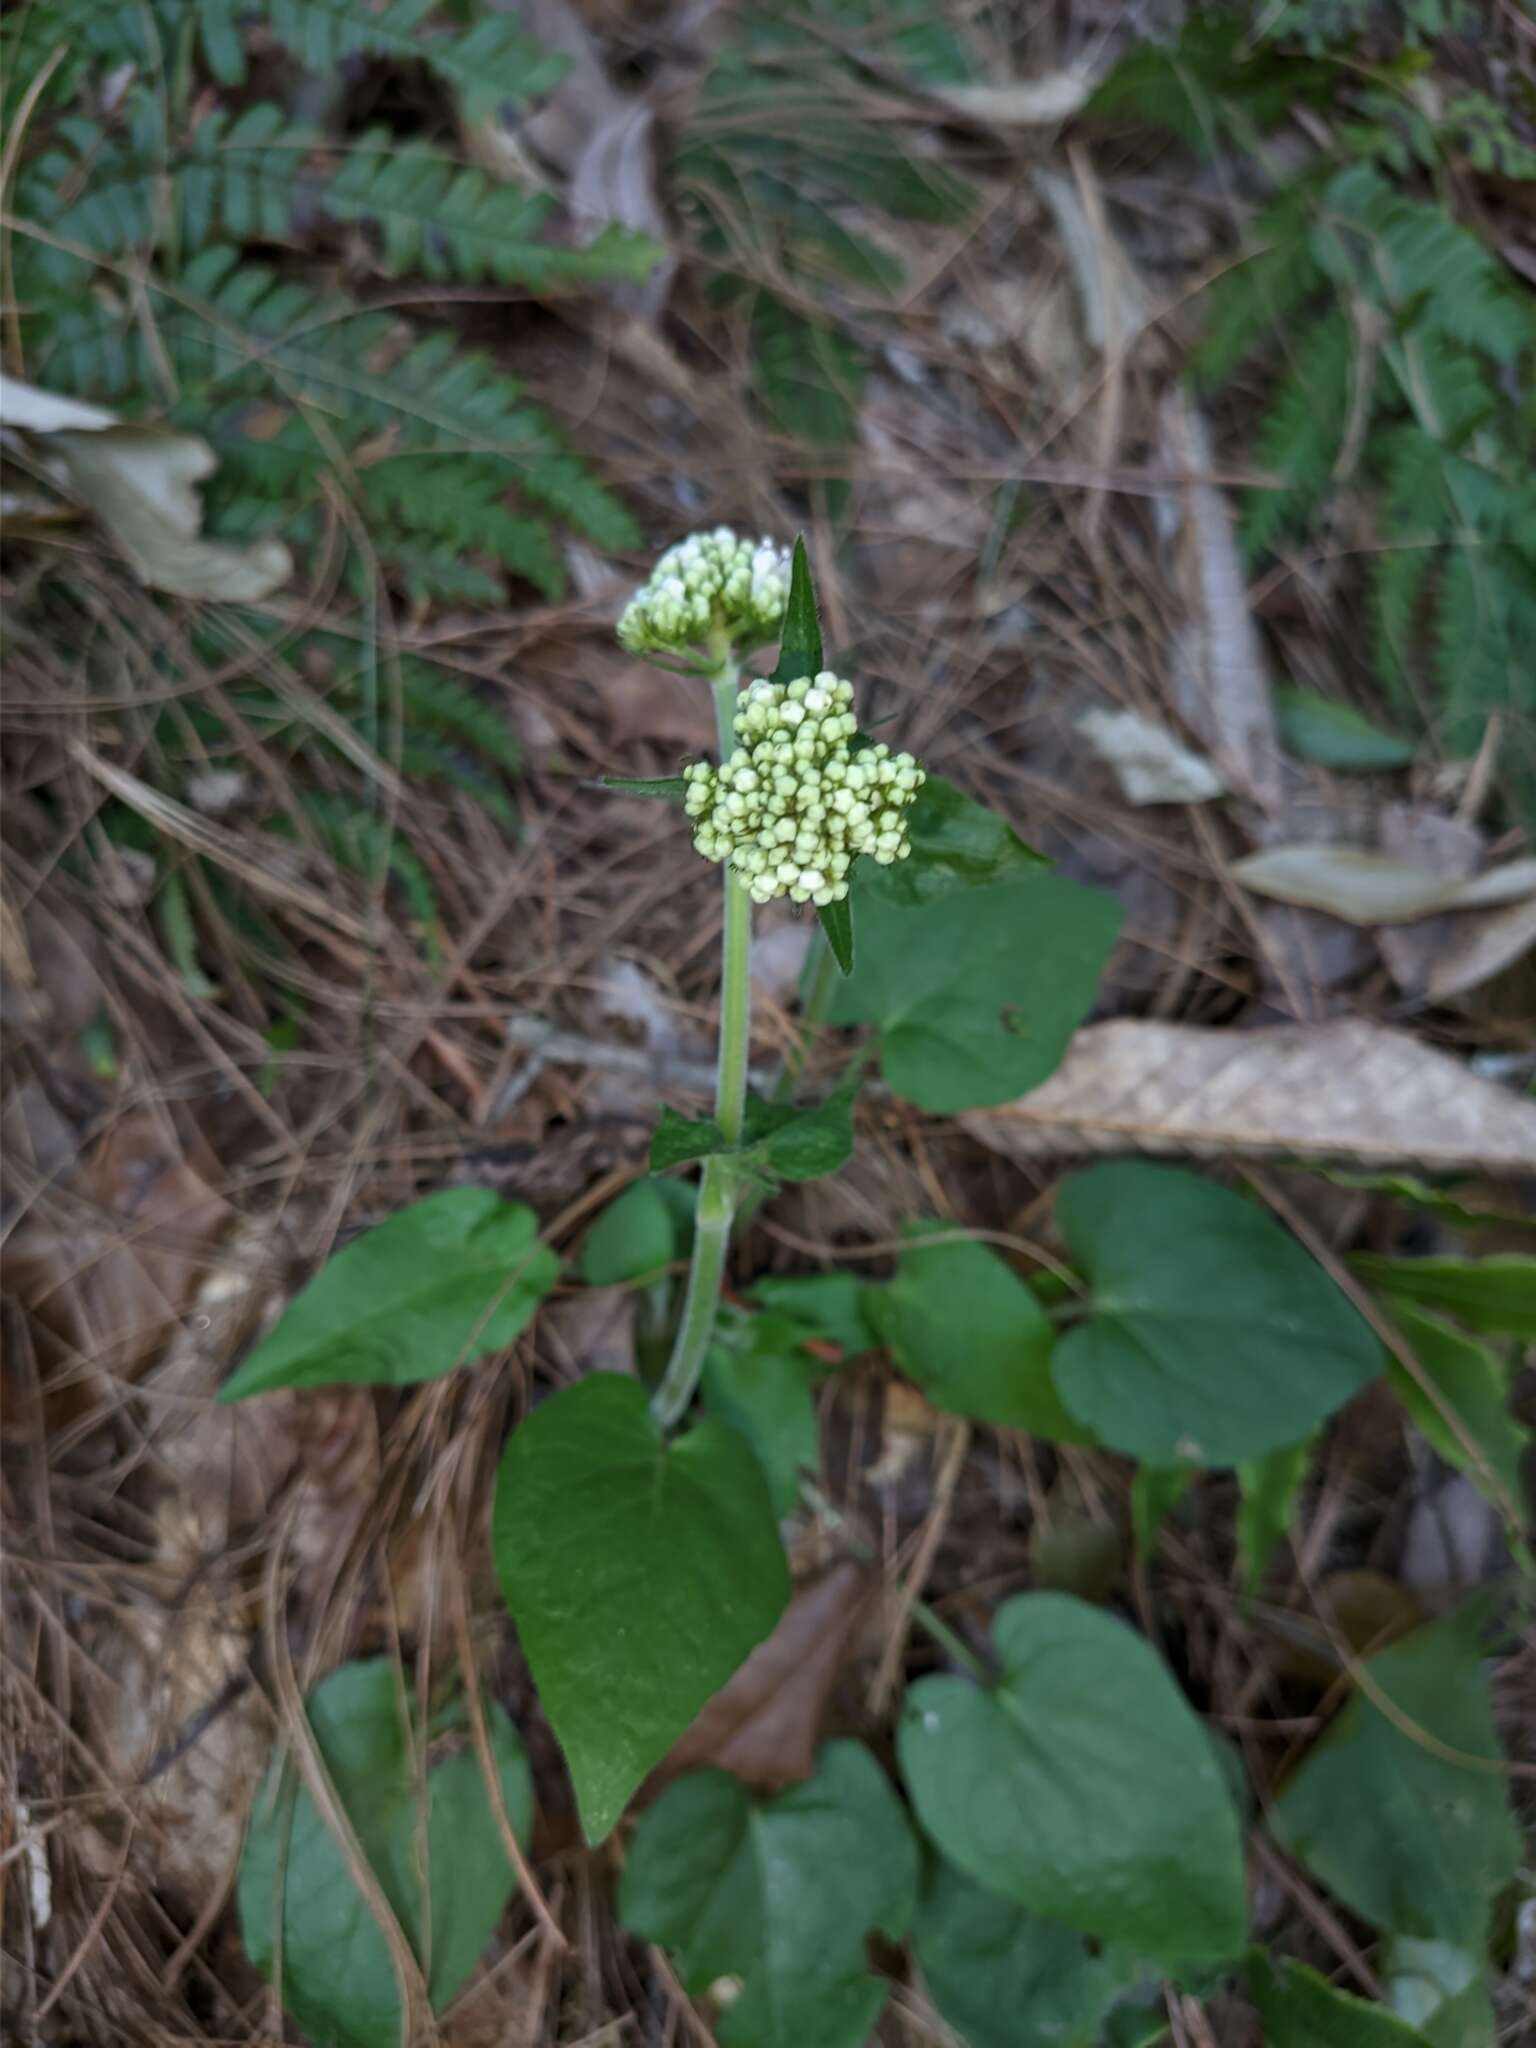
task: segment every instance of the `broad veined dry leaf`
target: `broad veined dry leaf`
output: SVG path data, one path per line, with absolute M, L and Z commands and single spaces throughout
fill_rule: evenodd
M 1320 1025 L 1217 1030 L 1131 1019 L 1091 1025 L 1078 1033 L 1060 1069 L 1039 1088 L 1004 1108 L 963 1113 L 960 1122 L 981 1141 L 1016 1158 L 1129 1152 L 1252 1159 L 1290 1157 L 1414 1165 L 1428 1172 L 1479 1168 L 1493 1173 L 1536 1171 L 1536 1106 L 1401 1032 L 1359 1018 Z
M 1284 902 L 1318 909 L 1356 926 L 1402 923 L 1452 910 L 1495 907 L 1536 895 L 1536 857 L 1524 858 L 1461 880 L 1359 848 L 1324 844 L 1279 846 L 1250 856 L 1229 868 L 1231 878 L 1256 893 Z
M 1123 795 L 1135 806 L 1208 801 L 1224 794 L 1224 782 L 1208 761 L 1196 754 L 1163 725 L 1136 712 L 1095 709 L 1077 719 L 1077 729 L 1111 769 Z
M 777 1627 L 706 1707 L 668 1755 L 652 1780 L 651 1791 L 684 1772 L 710 1766 L 728 1770 L 756 1789 L 775 1790 L 812 1777 L 826 1707 L 835 1684 L 856 1643 L 858 1626 L 877 1583 L 873 1574 L 845 1560 L 796 1592 Z
M 121 422 L 110 412 L 51 394 L 9 378 L 0 378 L 0 425 L 29 436 L 34 455 L 65 494 L 94 513 L 143 583 L 183 597 L 252 602 L 265 597 L 291 577 L 292 561 L 286 546 L 271 538 L 240 545 L 202 538 L 202 511 L 196 488 L 218 465 L 207 442 L 182 430 Z

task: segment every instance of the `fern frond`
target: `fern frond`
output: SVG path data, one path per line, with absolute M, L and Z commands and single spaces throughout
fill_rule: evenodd
M 380 228 L 384 268 L 393 276 L 416 270 L 432 278 L 491 279 L 500 283 L 544 287 L 561 282 L 645 278 L 663 253 L 655 240 L 611 224 L 587 247 L 563 248 L 536 240 L 554 205 L 548 197 L 492 180 L 477 169 L 462 167 L 424 146 L 402 146 L 384 130 L 369 133 L 348 150 L 335 176 L 325 186 L 321 203 L 332 219 L 366 221 Z
M 1246 492 L 1241 526 L 1244 544 L 1250 555 L 1303 527 L 1322 499 L 1341 445 L 1351 401 L 1354 336 L 1344 311 L 1336 308 L 1318 320 L 1298 342 L 1296 361 L 1282 379 L 1258 432 L 1255 452 L 1259 465 L 1285 480 L 1285 489 Z
M 852 441 L 856 433 L 865 372 L 864 357 L 847 337 L 829 323 L 808 318 L 766 290 L 758 292 L 751 317 L 758 394 L 764 410 L 778 430 L 815 446 L 840 447 Z
M 387 524 L 493 560 L 536 587 L 553 602 L 564 592 L 564 571 L 548 525 L 542 519 L 522 517 L 510 512 L 502 499 L 507 479 L 499 463 L 476 456 L 443 459 L 400 455 L 359 471 L 358 480 L 365 506 Z
M 497 711 L 456 678 L 441 669 L 415 660 L 401 664 L 401 690 L 407 721 L 414 732 L 433 732 L 467 747 L 514 776 L 521 770 L 521 750 L 513 732 Z
M 401 773 L 416 782 L 451 786 L 471 798 L 514 841 L 521 835 L 518 809 L 499 784 L 440 744 L 429 739 L 409 739 L 400 747 L 397 764 Z
M 419 856 L 388 820 L 364 808 L 353 799 L 326 791 L 301 791 L 298 804 L 335 865 L 362 878 L 371 887 L 376 887 L 389 874 L 399 882 L 404 897 L 422 930 L 429 954 L 435 958 L 440 950 L 440 913 L 432 886 Z
M 1202 296 L 1207 331 L 1191 361 L 1196 378 L 1205 385 L 1223 382 L 1251 352 L 1316 292 L 1325 278 L 1305 232 L 1314 197 L 1305 180 L 1285 189 L 1262 211 L 1253 225 L 1252 238 L 1258 245 L 1256 253 L 1227 269 Z
M 437 0 L 389 0 L 377 8 L 365 0 L 264 0 L 257 10 L 267 32 L 311 72 L 332 71 L 358 56 L 383 57 L 405 64 L 424 63 L 454 92 L 470 122 L 550 90 L 566 72 L 570 60 L 533 42 L 512 12 L 483 11 L 468 28 L 434 31 L 427 26 Z
M 1413 332 L 1384 348 L 1384 359 L 1398 382 L 1404 398 L 1424 432 L 1449 447 L 1459 446 L 1496 405 L 1496 394 L 1478 359 L 1468 350 L 1450 342 L 1437 332 Z

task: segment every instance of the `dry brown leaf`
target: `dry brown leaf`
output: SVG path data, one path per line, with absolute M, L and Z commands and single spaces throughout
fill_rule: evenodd
M 959 1120 L 971 1134 L 1000 1152 L 1019 1158 L 1137 1152 L 1203 1157 L 1332 1159 L 1437 1170 L 1536 1171 L 1536 1104 L 1470 1072 L 1465 1066 L 1403 1032 L 1361 1020 L 1251 1030 L 1211 1029 L 1133 1019 L 1096 1024 L 1079 1032 L 1060 1069 L 1036 1091 L 1001 1109 L 969 1112 Z
M 1456 920 L 1445 945 L 1430 967 L 1424 991 L 1434 1001 L 1443 1001 L 1479 987 L 1536 949 L 1536 895 L 1525 901 L 1492 910 L 1462 913 Z
M 187 1156 L 174 1133 L 151 1111 L 125 1115 L 109 1127 L 69 1195 L 52 1192 L 30 1211 L 7 1247 L 7 1284 L 31 1312 L 53 1363 L 130 1376 L 158 1346 L 200 1288 L 213 1250 L 234 1212 Z
M 1233 864 L 1229 876 L 1250 890 L 1276 900 L 1320 910 L 1355 926 L 1401 923 L 1453 910 L 1494 907 L 1536 895 L 1536 856 L 1510 862 L 1476 876 L 1457 879 L 1359 848 L 1325 844 L 1277 846 Z
M 1184 603 L 1186 622 L 1174 645 L 1174 705 L 1185 724 L 1203 740 L 1229 787 L 1247 795 L 1265 811 L 1274 811 L 1280 800 L 1280 755 L 1267 674 L 1247 597 L 1247 582 L 1227 498 L 1216 486 L 1198 480 L 1215 467 L 1205 420 L 1180 386 L 1172 387 L 1164 400 L 1162 459 L 1190 480 L 1165 502 L 1172 521 L 1169 545 L 1175 578 Z
M 1453 880 L 1463 880 L 1476 872 L 1484 856 L 1484 836 L 1467 820 L 1420 804 L 1392 803 L 1383 810 L 1377 834 L 1378 850 L 1384 855 Z M 1438 959 L 1461 927 L 1457 913 L 1447 913 L 1406 924 L 1380 927 L 1376 933 L 1376 946 L 1397 987 L 1409 994 L 1422 995 Z
M 94 513 L 145 585 L 185 597 L 254 602 L 269 595 L 292 576 L 292 559 L 285 545 L 270 537 L 244 545 L 207 540 L 201 535 L 202 511 L 196 487 L 217 468 L 217 458 L 204 440 L 177 429 L 120 422 L 112 413 L 47 393 L 13 379 L 0 377 L 0 425 L 24 435 L 35 456 L 64 493 Z
M 650 1783 L 650 1791 L 685 1771 L 711 1766 L 728 1770 L 756 1789 L 771 1791 L 810 1778 L 827 1704 L 842 1669 L 856 1645 L 859 1625 L 878 1582 L 876 1574 L 845 1560 L 796 1592 L 778 1626 L 707 1706 L 667 1756 Z
M 930 95 L 963 118 L 983 126 L 1004 128 L 1054 125 L 1071 119 L 1084 106 L 1094 87 L 1094 78 L 1084 70 L 1066 68 L 1036 77 L 989 84 L 930 87 Z

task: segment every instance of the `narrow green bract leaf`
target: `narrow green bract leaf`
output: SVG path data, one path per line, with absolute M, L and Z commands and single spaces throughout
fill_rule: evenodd
M 1055 1381 L 1069 1410 L 1111 1446 L 1150 1464 L 1233 1464 L 1294 1442 L 1382 1371 L 1381 1347 L 1371 1330 L 1311 1256 L 1261 1208 L 1193 1174 L 1138 1161 L 1094 1166 L 1065 1180 L 1058 1195 L 1057 1223 L 1092 1280 L 1093 1315 L 1063 1335 L 1056 1356 Z
M 1102 968 L 1119 927 L 1121 911 L 1111 897 L 1052 874 L 1033 874 L 974 888 L 958 887 L 936 899 L 903 905 L 858 873 L 853 894 L 859 927 L 859 956 L 853 972 L 836 990 L 829 1015 L 835 1024 L 872 1023 L 879 1027 L 882 1070 L 893 1090 L 937 1114 L 1000 1103 L 1039 1085 L 1058 1066 L 1073 1032 L 1091 1007 Z
M 1501 1771 L 1478 1767 L 1500 1761 L 1481 1664 L 1475 1608 L 1411 1634 L 1367 1661 L 1372 1693 L 1390 1702 L 1390 1714 L 1363 1692 L 1352 1698 L 1280 1793 L 1269 1815 L 1276 1839 L 1363 1920 L 1397 1934 L 1479 1948 L 1485 1942 L 1490 1902 L 1519 1866 L 1521 1848 Z M 1443 1753 L 1446 1748 L 1470 1759 L 1457 1763 Z
M 851 897 L 818 907 L 817 914 L 819 922 L 840 971 L 846 976 L 852 972 L 854 963 L 854 940 Z
M 686 797 L 687 783 L 682 776 L 634 779 L 630 778 L 603 777 L 598 779 L 598 786 L 606 791 L 617 794 L 659 800 L 682 805 Z
M 943 2019 L 962 2036 L 968 2048 L 1095 2048 L 1103 2016 L 1123 1977 L 1106 1959 L 1091 1956 L 1080 1934 L 1054 1920 L 1048 1920 L 983 1887 L 945 1863 L 937 1863 L 924 1886 L 915 1929 L 915 1949 L 929 1991 Z
M 737 1779 L 717 1770 L 691 1774 L 668 1788 L 638 1824 L 620 1888 L 620 1917 L 629 1932 L 673 1950 L 686 1988 L 699 1994 L 724 1977 L 740 1985 L 714 2027 L 721 2048 L 861 2048 L 886 2001 L 888 1986 L 866 1970 L 865 1936 L 875 1929 L 894 1942 L 902 1937 L 912 1916 L 918 1880 L 918 1853 L 900 1802 L 869 1752 L 854 1742 L 835 1742 L 822 1749 L 813 1779 L 759 1805 Z
M 1050 1374 L 1055 1330 L 1030 1288 L 989 1247 L 967 1240 L 924 1244 L 924 1237 L 954 1238 L 952 1228 L 939 1222 L 908 1226 L 908 1235 L 917 1240 L 904 1251 L 892 1283 L 870 1296 L 869 1309 L 899 1368 L 919 1384 L 936 1406 L 950 1413 L 1021 1430 L 1052 1440 L 1088 1443 L 1095 1438 L 1065 1410 Z
M 1352 1256 L 1350 1266 L 1360 1278 L 1389 1296 L 1443 1310 L 1475 1329 L 1536 1340 L 1536 1255 L 1508 1253 L 1473 1259 L 1452 1257 L 1400 1258 L 1363 1254 Z
M 1240 1461 L 1237 1470 L 1240 1492 L 1236 1528 L 1240 1581 L 1246 1593 L 1256 1593 L 1275 1550 L 1289 1530 L 1297 1498 L 1311 1459 L 1312 1439 L 1278 1448 L 1256 1459 Z
M 1275 1964 L 1262 1950 L 1254 1950 L 1248 1965 L 1248 1987 L 1264 2025 L 1266 2048 L 1404 2048 L 1423 2047 L 1424 2037 L 1389 2011 L 1334 1987 L 1308 1966 L 1288 1959 Z
M 1241 1948 L 1246 1928 L 1241 1832 L 1214 1748 L 1153 1650 L 1122 1623 L 1068 1596 L 1040 1592 L 1014 1599 L 999 1609 L 993 1631 L 1003 1677 L 990 1691 L 949 1676 L 924 1679 L 911 1689 L 898 1741 L 901 1763 L 920 1821 L 949 1860 L 976 1880 L 1031 1911 L 1168 1964 L 1228 1958 Z
M 505 1202 L 488 1189 L 456 1188 L 432 1194 L 372 1229 L 332 1257 L 296 1298 L 277 1325 L 219 1391 L 225 1403 L 283 1387 L 350 1383 L 404 1385 L 436 1377 L 508 1345 L 522 1331 L 559 1273 L 557 1255 L 539 1243 L 537 1217 L 526 1205 Z
M 1399 1302 L 1391 1314 L 1440 1400 L 1461 1425 L 1458 1430 L 1431 1394 L 1390 1351 L 1387 1356 L 1387 1375 L 1395 1393 L 1429 1443 L 1447 1461 L 1468 1474 L 1477 1485 L 1508 1512 L 1522 1499 L 1521 1466 L 1528 1438 L 1509 1413 L 1509 1390 L 1493 1352 L 1438 1318 Z
M 1340 769 L 1381 770 L 1403 767 L 1413 760 L 1416 749 L 1411 742 L 1379 728 L 1352 707 L 1310 691 L 1281 685 L 1274 692 L 1277 724 L 1281 740 L 1294 753 L 1317 764 Z
M 394 1660 L 383 1657 L 344 1665 L 322 1682 L 306 1701 L 306 1713 L 327 1774 L 394 1915 L 423 1965 L 431 2005 L 441 2011 L 472 1972 L 500 1918 L 516 1881 L 478 1759 L 468 1744 L 420 1776 L 421 1731 L 408 1726 Z M 400 2039 L 401 2006 L 389 1945 L 349 1870 L 347 1858 L 289 1759 L 273 1764 L 255 1800 L 240 1863 L 238 1899 L 244 1945 L 253 1965 L 278 1986 L 283 2005 L 313 2039 L 340 2048 L 377 2048 Z M 520 1742 L 502 1707 L 488 1699 L 484 1712 L 502 1796 L 518 1840 L 527 1843 L 532 1818 L 532 1777 Z
M 595 1374 L 556 1394 L 513 1432 L 498 1474 L 493 1529 L 495 1567 L 545 1710 L 564 1750 L 588 1840 L 599 1841 L 613 1828 L 631 1794 L 707 1701 L 772 1630 L 789 1599 L 789 1574 L 765 1482 L 752 1450 L 736 1430 L 708 1421 L 668 1444 L 653 1419 L 640 1383 L 614 1374 Z
M 770 680 L 786 684 L 806 676 L 814 677 L 824 666 L 823 647 L 817 602 L 804 536 L 796 537 L 792 555 L 790 588 L 787 600 L 778 661 Z

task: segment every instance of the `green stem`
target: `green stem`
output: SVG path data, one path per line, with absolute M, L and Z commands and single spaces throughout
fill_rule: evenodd
M 736 1202 L 738 1173 L 730 1155 L 713 1155 L 705 1161 L 699 1189 L 691 1263 L 681 1320 L 667 1367 L 652 1400 L 652 1413 L 662 1429 L 675 1428 L 693 1399 L 717 1317 Z M 738 1144 L 742 1134 L 750 1037 L 750 966 L 751 902 L 744 885 L 728 865 L 723 872 L 722 988 L 715 1119 L 728 1144 Z M 716 721 L 721 759 L 733 749 L 739 666 L 726 645 L 713 648 Z

